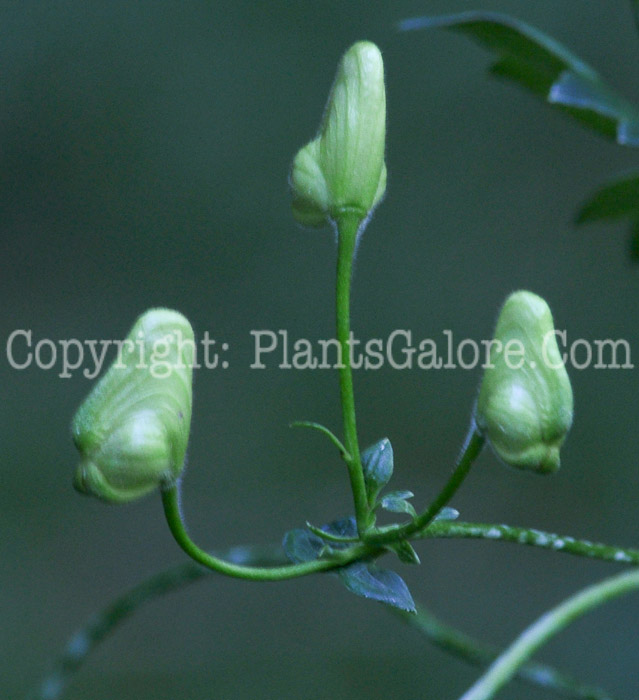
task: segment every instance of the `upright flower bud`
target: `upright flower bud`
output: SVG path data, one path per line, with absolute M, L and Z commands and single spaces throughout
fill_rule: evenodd
M 78 410 L 72 422 L 72 437 L 82 457 L 75 474 L 74 485 L 77 490 L 111 502 L 127 502 L 144 495 L 161 485 L 175 481 L 183 469 L 190 428 L 192 397 L 192 369 L 194 354 L 194 335 L 188 320 L 179 313 L 166 309 L 152 309 L 140 316 L 122 344 L 118 357 Z
M 519 291 L 508 297 L 499 315 L 490 356 L 490 365 L 485 370 L 475 410 L 476 425 L 486 436 L 497 455 L 509 465 L 542 473 L 555 472 L 560 466 L 560 448 L 571 426 L 573 414 L 573 399 L 571 385 L 557 345 L 552 315 L 545 301 L 531 292 Z
M 293 163 L 290 180 L 293 196 L 293 214 L 301 224 L 313 226 L 321 226 L 339 217 L 340 212 L 355 211 L 363 220 L 383 198 L 386 186 L 386 169 L 384 161 L 385 137 L 385 90 L 382 58 L 379 49 L 371 42 L 358 42 L 347 51 L 342 58 L 331 90 L 318 136 L 298 152 Z

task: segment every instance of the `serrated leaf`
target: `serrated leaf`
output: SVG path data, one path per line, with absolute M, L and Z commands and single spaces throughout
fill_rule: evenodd
M 583 204 L 577 214 L 576 219 L 577 224 L 589 223 L 605 219 L 614 219 L 626 217 L 633 218 L 639 218 L 639 173 L 632 173 L 605 184 L 593 193 Z
M 392 445 L 387 438 L 383 439 L 366 449 L 361 456 L 362 464 L 366 486 L 372 501 L 374 501 L 376 497 L 384 486 L 388 483 L 393 474 L 394 462 Z
M 399 23 L 402 30 L 433 28 L 444 28 L 463 33 L 498 55 L 490 69 L 493 74 L 512 81 L 565 112 L 599 134 L 615 140 L 622 145 L 639 146 L 639 109 L 605 84 L 595 70 L 550 36 L 519 20 L 499 13 L 480 11 L 471 11 L 450 15 L 410 19 Z
M 381 499 L 380 506 L 387 511 L 397 513 L 405 513 L 409 515 L 414 519 L 417 515 L 414 507 L 406 499 L 413 497 L 413 493 L 409 491 L 396 491 L 388 494 Z
M 348 590 L 357 595 L 387 604 L 409 612 L 416 612 L 414 601 L 403 579 L 393 571 L 380 569 L 370 564 L 357 562 L 339 570 L 338 575 Z
M 292 562 L 297 563 L 312 561 L 320 557 L 326 548 L 326 544 L 322 539 L 305 529 L 295 529 L 287 532 L 284 536 L 282 545 L 286 555 Z

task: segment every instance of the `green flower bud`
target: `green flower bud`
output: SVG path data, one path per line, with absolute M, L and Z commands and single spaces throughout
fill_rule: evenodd
M 512 466 L 544 473 L 555 472 L 560 466 L 560 448 L 571 426 L 573 414 L 573 397 L 570 382 L 557 345 L 552 315 L 545 301 L 531 292 L 519 291 L 508 297 L 499 316 L 490 355 L 490 365 L 485 370 L 475 410 L 476 425 L 486 436 L 497 455 L 506 463 Z
M 160 485 L 174 483 L 183 469 L 190 428 L 192 397 L 192 369 L 194 354 L 194 335 L 188 320 L 179 313 L 166 309 L 152 309 L 140 316 L 123 343 L 117 358 L 78 410 L 72 422 L 73 441 L 82 456 L 75 474 L 74 485 L 77 490 L 110 502 L 122 503 L 141 497 Z
M 342 58 L 331 90 L 318 137 L 299 151 L 293 163 L 290 181 L 293 194 L 293 214 L 300 223 L 311 226 L 321 226 L 339 217 L 340 212 L 354 211 L 364 220 L 384 196 L 386 185 L 386 169 L 384 161 L 385 137 L 385 92 L 382 57 L 378 48 L 370 42 L 358 42 L 347 51 Z

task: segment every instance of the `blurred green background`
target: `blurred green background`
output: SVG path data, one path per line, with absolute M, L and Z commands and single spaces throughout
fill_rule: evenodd
M 388 102 L 388 194 L 360 245 L 353 291 L 353 329 L 360 338 L 385 337 L 396 328 L 410 329 L 416 337 L 489 337 L 499 305 L 509 292 L 523 286 L 544 296 L 570 339 L 626 338 L 639 362 L 639 269 L 629 262 L 623 226 L 594 226 L 578 231 L 571 225 L 574 209 L 603 179 L 639 163 L 639 153 L 604 141 L 521 93 L 486 77 L 487 54 L 465 39 L 447 32 L 397 34 L 394 23 L 404 17 L 479 8 L 507 11 L 557 36 L 631 98 L 639 98 L 639 46 L 628 3 L 621 0 L 455 1 L 331 2 L 23 2 L 0 5 L 1 286 L 4 310 L 0 322 L 4 342 L 15 329 L 32 329 L 34 338 L 123 338 L 138 314 L 154 304 L 177 308 L 190 318 L 196 331 L 229 343 L 229 369 L 198 372 L 184 506 L 192 537 L 204 547 L 279 541 L 284 531 L 310 520 L 319 524 L 350 511 L 346 471 L 322 436 L 286 428 L 291 419 L 312 419 L 340 429 L 337 377 L 330 371 L 251 370 L 253 329 L 288 329 L 291 339 L 332 337 L 335 242 L 329 231 L 302 231 L 290 217 L 286 175 L 293 155 L 315 132 L 339 57 L 355 39 L 378 42 L 385 57 Z M 69 700 L 209 698 L 455 699 L 479 673 L 433 648 L 377 605 L 347 594 L 331 576 L 257 585 L 214 577 L 145 608 L 92 656 L 66 695 Z M 14 371 L 3 357 L 0 519 L 0 698 L 22 698 L 76 627 L 118 593 L 162 567 L 186 559 L 168 533 L 156 495 L 129 507 L 110 507 L 75 494 L 70 483 L 77 458 L 67 430 L 71 416 L 93 383 L 84 378 L 60 379 L 58 369 Z M 558 475 L 544 478 L 505 469 L 486 451 L 453 503 L 467 520 L 506 522 L 637 547 L 639 370 L 572 370 L 576 416 Z M 419 544 L 422 567 L 397 566 L 415 596 L 448 621 L 503 645 L 549 606 L 620 567 L 489 542 L 440 541 Z M 481 371 L 383 371 L 355 373 L 361 441 L 390 437 L 396 454 L 394 487 L 414 489 L 419 506 L 444 483 L 464 436 Z M 639 697 L 638 595 L 601 609 L 564 632 L 540 656 L 624 697 Z M 507 700 L 551 697 L 515 684 L 499 695 Z

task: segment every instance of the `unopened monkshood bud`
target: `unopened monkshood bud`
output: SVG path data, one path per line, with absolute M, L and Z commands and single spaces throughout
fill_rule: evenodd
M 386 186 L 386 169 L 384 161 L 386 108 L 383 63 L 380 51 L 372 42 L 357 42 L 342 57 L 328 100 L 318 136 L 299 151 L 294 160 L 290 180 L 293 196 L 292 208 L 295 218 L 304 225 L 321 226 L 332 220 L 337 220 L 342 212 L 354 212 L 362 219 L 366 218 L 383 197 Z
M 72 437 L 82 457 L 73 482 L 77 490 L 110 502 L 121 503 L 134 500 L 162 485 L 174 483 L 183 469 L 190 427 L 192 399 L 192 369 L 194 354 L 194 338 L 191 326 L 185 316 L 167 309 L 152 309 L 140 316 L 122 344 L 117 358 L 78 410 L 72 422 Z
M 476 426 L 485 435 L 498 456 L 509 465 L 542 473 L 555 472 L 560 466 L 560 448 L 571 426 L 573 415 L 573 396 L 570 382 L 557 345 L 553 320 L 549 307 L 541 297 L 526 291 L 518 291 L 508 297 L 499 315 L 490 354 L 490 364 L 485 370 L 475 410 Z

